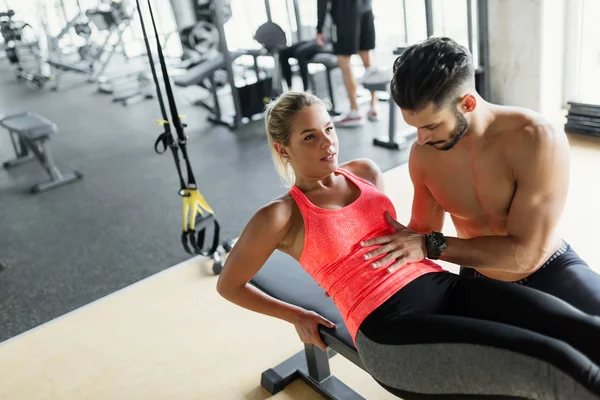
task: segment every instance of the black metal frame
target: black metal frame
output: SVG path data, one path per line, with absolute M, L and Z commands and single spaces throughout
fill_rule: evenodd
M 489 45 L 488 13 L 488 0 L 477 0 L 478 37 L 479 61 L 480 86 L 478 90 L 479 94 L 487 101 L 491 100 L 490 58 Z
M 333 375 L 330 370 L 329 359 L 338 353 L 364 370 L 364 367 L 355 349 L 351 349 L 330 333 L 326 328 L 321 328 L 320 333 L 322 338 L 329 348 L 326 352 L 311 344 L 305 344 L 305 350 L 297 353 L 278 365 L 263 372 L 261 376 L 261 386 L 273 395 L 279 392 L 296 379 L 301 379 L 314 390 L 327 399 L 334 400 L 344 399 L 353 400 L 366 400 L 363 397 Z
M 235 112 L 231 122 L 225 120 L 221 117 L 209 119 L 214 123 L 224 124 L 232 129 L 237 128 L 241 123 L 241 117 L 242 113 L 239 95 L 236 89 L 233 67 L 233 58 L 230 53 L 228 47 L 226 36 L 224 29 L 225 18 L 223 12 L 224 4 L 223 0 L 214 0 L 215 24 L 219 33 L 219 51 L 223 54 L 228 78 L 228 82 L 231 88 L 231 94 L 233 98 Z M 215 102 L 218 106 L 218 97 L 215 90 L 213 94 Z

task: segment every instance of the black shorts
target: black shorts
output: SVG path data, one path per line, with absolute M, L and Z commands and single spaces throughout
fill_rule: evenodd
M 373 50 L 375 47 L 376 37 L 375 33 L 374 18 L 372 10 L 361 13 L 355 13 L 339 18 L 339 22 L 333 26 L 333 38 L 334 54 L 339 55 L 353 55 L 362 50 Z

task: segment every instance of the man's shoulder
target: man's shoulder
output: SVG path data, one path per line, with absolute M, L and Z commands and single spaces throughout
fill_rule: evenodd
M 492 134 L 492 140 L 503 142 L 504 146 L 511 154 L 528 153 L 537 150 L 540 146 L 544 148 L 555 145 L 561 146 L 566 138 L 565 132 L 542 115 L 530 110 L 517 108 L 514 108 L 497 119 L 494 136 Z
M 417 177 L 422 176 L 428 168 L 435 164 L 431 162 L 433 156 L 442 156 L 442 153 L 430 146 L 421 145 L 416 141 L 414 141 L 410 149 L 409 157 L 408 162 L 409 171 L 413 179 Z
M 556 155 L 563 152 L 568 152 L 568 140 L 564 130 L 559 127 L 543 116 L 535 112 L 528 110 L 516 109 L 515 111 L 501 119 L 497 122 L 504 128 L 498 130 L 492 143 L 494 145 L 499 144 L 505 158 L 510 161 L 513 169 L 527 165 L 534 159 L 538 159 L 541 157 L 551 159 L 549 156 Z

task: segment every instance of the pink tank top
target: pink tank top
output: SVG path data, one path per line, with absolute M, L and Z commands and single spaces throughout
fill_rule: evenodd
M 340 209 L 325 209 L 313 205 L 297 186 L 291 187 L 290 194 L 295 200 L 304 219 L 305 229 L 304 246 L 299 263 L 320 286 L 326 290 L 338 308 L 352 338 L 354 341 L 361 323 L 367 316 L 400 289 L 423 274 L 444 271 L 441 266 L 428 260 L 406 264 L 393 273 L 387 272 L 387 268 L 393 262 L 375 269 L 370 264 L 384 256 L 369 260 L 364 260 L 364 255 L 375 248 L 364 248 L 360 245 L 361 241 L 394 232 L 394 228 L 389 225 L 384 217 L 387 210 L 396 219 L 396 211 L 389 198 L 369 182 L 339 167 L 336 172 L 343 175 L 360 190 L 360 195 L 354 202 Z

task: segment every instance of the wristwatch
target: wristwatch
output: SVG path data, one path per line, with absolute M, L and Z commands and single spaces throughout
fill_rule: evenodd
M 447 246 L 445 237 L 442 233 L 438 232 L 432 232 L 425 236 L 425 242 L 427 250 L 427 258 L 433 260 L 437 260 L 441 255 L 443 251 Z

